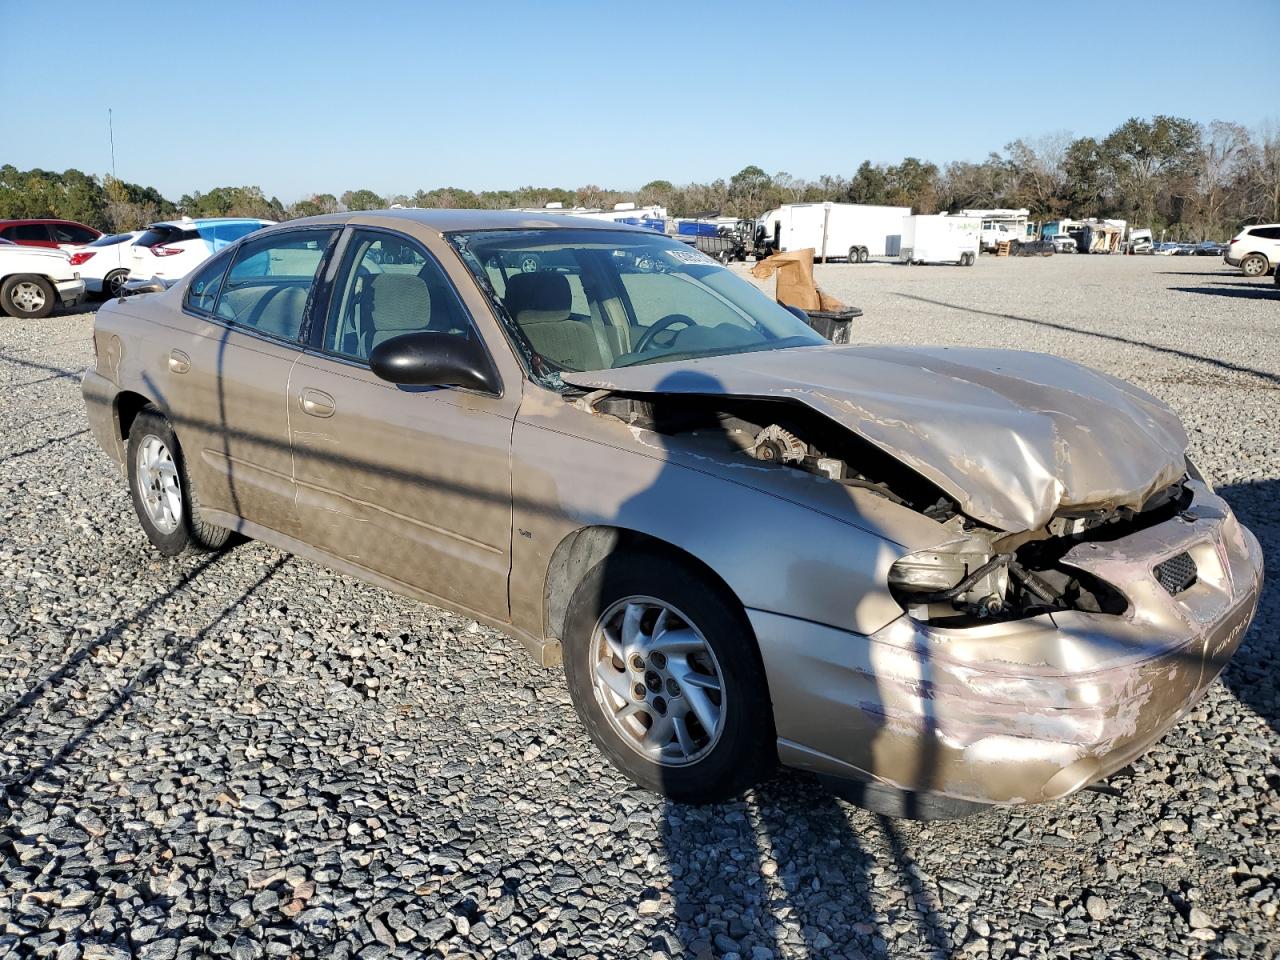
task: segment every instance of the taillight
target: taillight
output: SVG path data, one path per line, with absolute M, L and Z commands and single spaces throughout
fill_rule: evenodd
M 181 253 L 181 249 L 174 247 L 169 247 L 162 244 L 157 244 L 149 248 L 153 255 L 161 257 L 173 255 Z
M 95 255 L 95 251 L 82 251 L 71 254 L 69 261 L 71 266 L 77 266 L 83 264 Z

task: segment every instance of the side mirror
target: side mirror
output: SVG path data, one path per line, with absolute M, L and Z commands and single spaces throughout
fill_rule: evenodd
M 430 332 L 415 332 L 401 335 L 385 341 L 374 348 L 369 360 L 371 370 L 378 377 L 394 384 L 424 386 L 456 386 L 498 395 L 501 391 L 500 381 L 488 355 L 479 340 L 456 335 Z

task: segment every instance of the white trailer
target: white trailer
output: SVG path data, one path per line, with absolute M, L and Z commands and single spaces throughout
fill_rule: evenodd
M 955 263 L 965 266 L 972 266 L 977 258 L 981 241 L 982 221 L 976 218 L 938 214 L 934 215 L 910 215 L 903 218 L 901 229 L 901 244 L 899 259 L 906 264 L 919 263 Z
M 866 262 L 870 257 L 893 256 L 897 251 L 903 217 L 912 213 L 909 207 L 850 204 L 825 202 L 815 203 L 786 204 L 765 213 L 758 221 L 758 236 L 764 246 L 769 246 L 778 252 L 788 252 L 811 248 L 815 250 L 815 261 L 846 259 L 850 262 Z

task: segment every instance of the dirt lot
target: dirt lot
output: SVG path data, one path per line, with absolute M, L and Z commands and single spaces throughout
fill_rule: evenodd
M 1280 947 L 1280 681 L 1276 573 L 1240 652 L 1202 702 L 1125 776 L 1062 802 L 930 826 L 885 820 L 836 802 L 802 777 L 784 775 L 738 802 L 707 808 L 678 807 L 633 789 L 601 761 L 576 722 L 559 674 L 529 665 L 515 644 L 466 620 L 398 598 L 254 543 L 219 556 L 165 561 L 146 546 L 119 475 L 86 434 L 77 374 L 91 361 L 91 312 L 26 323 L 0 320 L 0 957 L 379 956 L 810 957 L 1275 956 Z M 1170 403 L 1188 422 L 1193 456 L 1261 539 L 1274 570 L 1280 556 L 1280 294 L 1207 258 L 982 259 L 976 267 L 819 266 L 819 283 L 867 313 L 856 333 L 862 341 L 1000 345 L 1056 353 L 1131 380 Z

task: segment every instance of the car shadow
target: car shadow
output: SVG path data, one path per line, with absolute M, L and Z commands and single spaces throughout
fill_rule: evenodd
M 105 705 L 70 737 L 58 744 L 39 762 L 30 766 L 14 780 L 0 785 L 0 801 L 12 806 L 29 791 L 35 781 L 56 773 L 57 768 L 75 753 L 95 731 L 123 710 L 139 692 L 153 683 L 165 672 L 180 672 L 186 667 L 191 656 L 206 637 L 277 575 L 291 558 L 280 555 L 260 576 L 199 629 L 144 658 L 144 664 L 124 686 L 110 695 Z M 128 634 L 130 628 L 144 621 L 163 604 L 201 578 L 217 560 L 216 555 L 202 561 L 181 576 L 171 588 L 154 597 L 135 613 L 120 620 L 73 652 L 59 667 L 33 685 L 0 715 L 0 728 L 6 727 L 32 709 L 37 701 L 50 692 L 55 691 L 104 645 Z
M 1268 282 L 1265 287 L 1246 287 L 1241 285 L 1225 284 L 1218 286 L 1203 286 L 1193 287 L 1179 286 L 1169 287 L 1171 291 L 1213 296 L 1218 296 L 1245 299 L 1280 299 L 1280 289 Z
M 1280 647 L 1274 625 L 1280 622 L 1280 480 L 1262 480 L 1225 485 L 1216 490 L 1230 505 L 1241 523 L 1252 531 L 1259 541 L 1267 564 L 1258 608 L 1253 625 L 1219 678 L 1236 698 L 1268 723 L 1272 731 L 1280 735 Z

